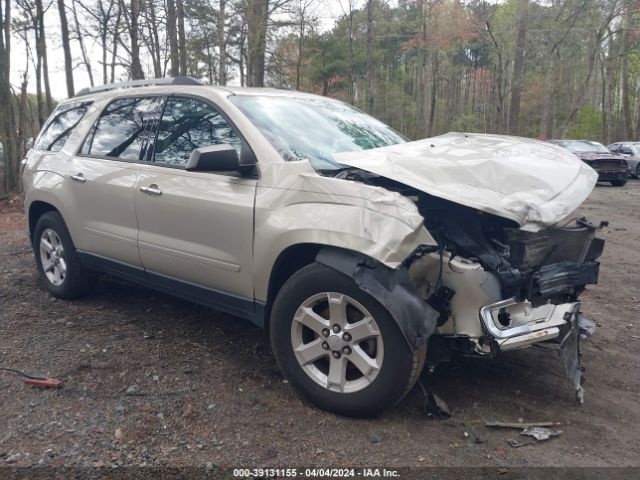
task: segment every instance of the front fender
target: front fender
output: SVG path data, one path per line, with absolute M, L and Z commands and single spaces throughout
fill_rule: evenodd
M 267 300 L 270 273 L 280 253 L 292 246 L 302 244 L 313 244 L 333 247 L 358 252 L 377 261 L 390 268 L 396 268 L 420 245 L 436 245 L 435 241 L 428 232 L 421 221 L 411 223 L 402 218 L 393 217 L 364 206 L 324 203 L 300 203 L 287 206 L 269 213 L 260 223 L 256 223 L 255 260 L 255 297 L 263 302 Z

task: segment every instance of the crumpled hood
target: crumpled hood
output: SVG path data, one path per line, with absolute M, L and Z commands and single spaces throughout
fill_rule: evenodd
M 501 135 L 450 133 L 443 135 L 407 143 L 363 151 L 337 153 L 332 156 L 338 162 L 388 178 L 437 197 L 516 221 L 524 229 L 535 231 L 554 224 L 568 216 L 586 199 L 596 184 L 598 176 L 595 171 L 566 149 L 543 141 Z

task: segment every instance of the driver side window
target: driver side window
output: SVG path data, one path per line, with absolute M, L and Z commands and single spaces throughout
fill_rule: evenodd
M 199 100 L 183 97 L 170 97 L 167 101 L 162 117 L 155 146 L 154 162 L 184 167 L 194 149 L 201 147 L 227 143 L 232 145 L 240 152 L 241 139 L 234 129 L 215 107 Z

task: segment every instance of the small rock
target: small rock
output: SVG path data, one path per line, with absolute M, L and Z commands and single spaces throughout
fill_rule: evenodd
M 17 452 L 8 456 L 5 460 L 6 463 L 13 463 L 17 462 L 20 458 L 21 457 L 21 453 Z
M 115 433 L 115 438 L 119 440 L 123 439 L 124 438 L 124 434 L 122 429 L 120 428 L 116 428 Z
M 128 395 L 134 395 L 138 393 L 137 389 L 138 389 L 137 385 L 132 385 L 127 388 L 126 393 Z
M 184 418 L 190 418 L 193 414 L 194 408 L 192 403 L 188 403 L 184 406 L 182 416 Z
M 157 375 L 153 375 L 152 379 L 153 379 L 154 382 L 159 382 L 159 376 Z
M 194 372 L 194 369 L 191 367 L 187 367 L 183 369 L 183 373 L 188 374 L 190 374 Z
M 375 433 L 373 433 L 369 435 L 369 440 L 373 443 L 378 443 L 381 441 L 381 437 L 377 434 Z
M 213 470 L 213 463 L 211 462 L 207 462 L 206 465 L 206 470 Z
M 115 409 L 116 411 L 121 413 L 125 411 L 126 409 L 126 407 L 124 405 L 120 404 L 118 405 L 117 405 Z
M 213 403 L 212 403 L 207 406 L 207 410 L 211 411 L 212 410 L 215 408 L 215 404 Z
M 249 445 L 249 441 L 243 441 L 242 444 L 243 447 L 248 447 Z
M 94 468 L 102 468 L 106 465 L 105 464 L 104 462 L 100 460 L 101 461 L 94 462 L 93 465 Z
M 422 463 L 423 462 L 425 461 L 425 457 L 423 455 L 419 455 L 417 458 L 417 461 Z

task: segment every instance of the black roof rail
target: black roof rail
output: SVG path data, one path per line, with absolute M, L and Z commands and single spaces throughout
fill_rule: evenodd
M 194 78 L 186 76 L 177 76 L 179 77 L 168 78 L 152 79 L 134 80 L 125 82 L 113 83 L 89 88 L 85 88 L 79 91 L 75 96 L 77 97 L 93 93 L 101 92 L 123 88 L 128 88 L 148 86 L 167 85 L 205 85 L 201 82 Z

